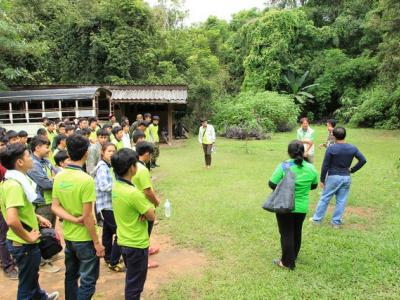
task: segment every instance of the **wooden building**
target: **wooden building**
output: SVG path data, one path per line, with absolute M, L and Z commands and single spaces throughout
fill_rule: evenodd
M 0 126 L 18 131 L 22 129 L 27 130 L 30 136 L 35 134 L 41 123 L 43 116 L 52 119 L 74 118 L 96 116 L 101 120 L 107 120 L 109 115 L 113 112 L 119 118 L 126 115 L 132 123 L 136 119 L 136 114 L 149 112 L 153 115 L 157 114 L 161 117 L 160 129 L 166 128 L 171 142 L 175 111 L 185 110 L 187 99 L 187 86 L 181 85 L 39 85 L 37 86 L 15 86 L 9 91 L 0 91 Z

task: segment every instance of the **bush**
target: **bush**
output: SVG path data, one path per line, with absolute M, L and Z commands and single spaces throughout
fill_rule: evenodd
M 296 119 L 300 111 L 290 96 L 279 94 L 276 92 L 267 91 L 258 93 L 246 92 L 242 93 L 235 97 L 230 97 L 214 101 L 213 105 L 214 115 L 212 120 L 223 136 L 231 137 L 242 138 L 244 133 L 250 137 L 261 138 L 265 138 L 264 133 L 278 131 L 288 131 L 293 129 L 296 125 Z

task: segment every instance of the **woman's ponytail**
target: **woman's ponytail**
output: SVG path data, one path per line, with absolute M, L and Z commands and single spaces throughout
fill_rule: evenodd
M 303 166 L 302 165 L 304 158 L 304 147 L 303 143 L 297 140 L 293 141 L 288 145 L 288 153 L 290 157 L 290 158 L 294 159 L 294 163 L 299 166 Z

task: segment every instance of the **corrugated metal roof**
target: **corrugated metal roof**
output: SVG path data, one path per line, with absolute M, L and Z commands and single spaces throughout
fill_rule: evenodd
M 86 87 L 82 88 L 78 88 L 56 89 L 45 89 L 29 90 L 7 91 L 0 91 L 0 102 L 15 102 L 37 100 L 69 100 L 92 99 L 95 95 L 95 94 L 99 87 Z
M 187 89 L 177 88 L 171 88 L 163 87 L 165 88 L 158 87 L 155 89 L 150 86 L 148 88 L 144 87 L 136 89 L 117 89 L 111 86 L 107 88 L 109 88 L 112 93 L 112 97 L 113 101 L 117 102 L 121 101 L 126 102 L 138 102 L 161 103 L 180 103 L 185 104 L 187 100 Z

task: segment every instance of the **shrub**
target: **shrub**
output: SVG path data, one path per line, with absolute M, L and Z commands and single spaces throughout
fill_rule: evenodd
M 257 93 L 247 92 L 242 93 L 235 97 L 230 97 L 214 101 L 213 105 L 214 115 L 212 120 L 223 136 L 231 137 L 242 138 L 244 133 L 251 137 L 260 138 L 266 138 L 262 133 L 277 131 L 288 131 L 292 129 L 296 126 L 296 119 L 300 111 L 290 96 L 279 94 L 276 92 L 266 91 Z

